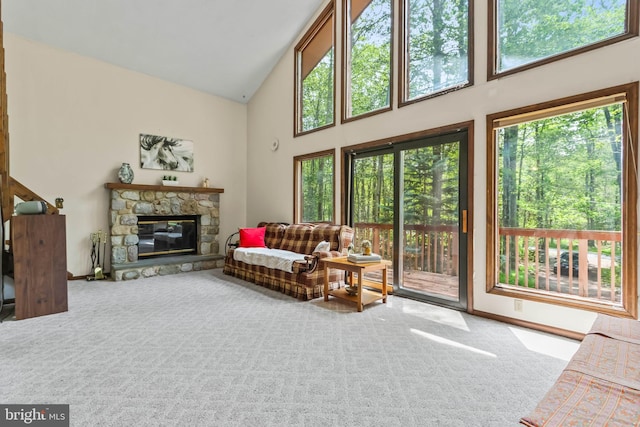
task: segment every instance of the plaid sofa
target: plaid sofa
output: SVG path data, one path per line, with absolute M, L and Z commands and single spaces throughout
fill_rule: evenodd
M 318 224 L 297 224 L 287 225 L 279 223 L 261 223 L 257 226 L 265 226 L 265 243 L 268 248 L 286 250 L 306 255 L 306 261 L 298 261 L 294 263 L 292 273 L 257 265 L 248 264 L 234 259 L 233 253 L 235 249 L 230 247 L 227 252 L 223 272 L 241 279 L 246 280 L 271 289 L 277 290 L 301 300 L 310 300 L 322 296 L 325 270 L 317 260 L 328 257 L 342 257 L 342 249 L 348 247 L 353 240 L 354 232 L 352 228 L 344 225 Z M 330 243 L 330 251 L 313 252 L 317 245 L 324 240 Z M 338 282 L 341 278 L 341 272 L 333 270 L 329 282 Z

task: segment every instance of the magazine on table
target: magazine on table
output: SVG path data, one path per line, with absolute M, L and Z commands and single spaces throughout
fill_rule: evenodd
M 350 254 L 347 256 L 347 260 L 351 262 L 358 263 L 367 263 L 380 261 L 382 259 L 380 255 L 372 253 L 373 254 L 368 255 L 360 254 Z

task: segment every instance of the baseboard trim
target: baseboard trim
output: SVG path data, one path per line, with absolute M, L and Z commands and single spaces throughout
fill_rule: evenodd
M 490 319 L 518 326 L 553 334 L 577 340 L 582 341 L 585 335 L 585 334 L 564 329 L 518 319 L 486 312 L 474 310 L 473 315 Z

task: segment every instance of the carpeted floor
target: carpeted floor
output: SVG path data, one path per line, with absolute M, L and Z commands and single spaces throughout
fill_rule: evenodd
M 384 305 L 378 302 L 357 313 L 355 307 L 336 300 L 303 302 L 225 275 L 219 269 L 124 282 L 69 282 L 69 312 L 0 324 L 0 403 L 70 404 L 71 426 L 484 426 L 516 426 L 520 417 L 532 410 L 558 376 L 577 347 L 575 341 L 532 331 L 394 296 Z

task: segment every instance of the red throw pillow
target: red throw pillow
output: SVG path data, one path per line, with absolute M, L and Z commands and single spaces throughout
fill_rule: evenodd
M 264 238 L 265 234 L 266 227 L 259 227 L 257 228 L 244 228 L 239 230 L 240 243 L 240 247 L 266 247 Z

